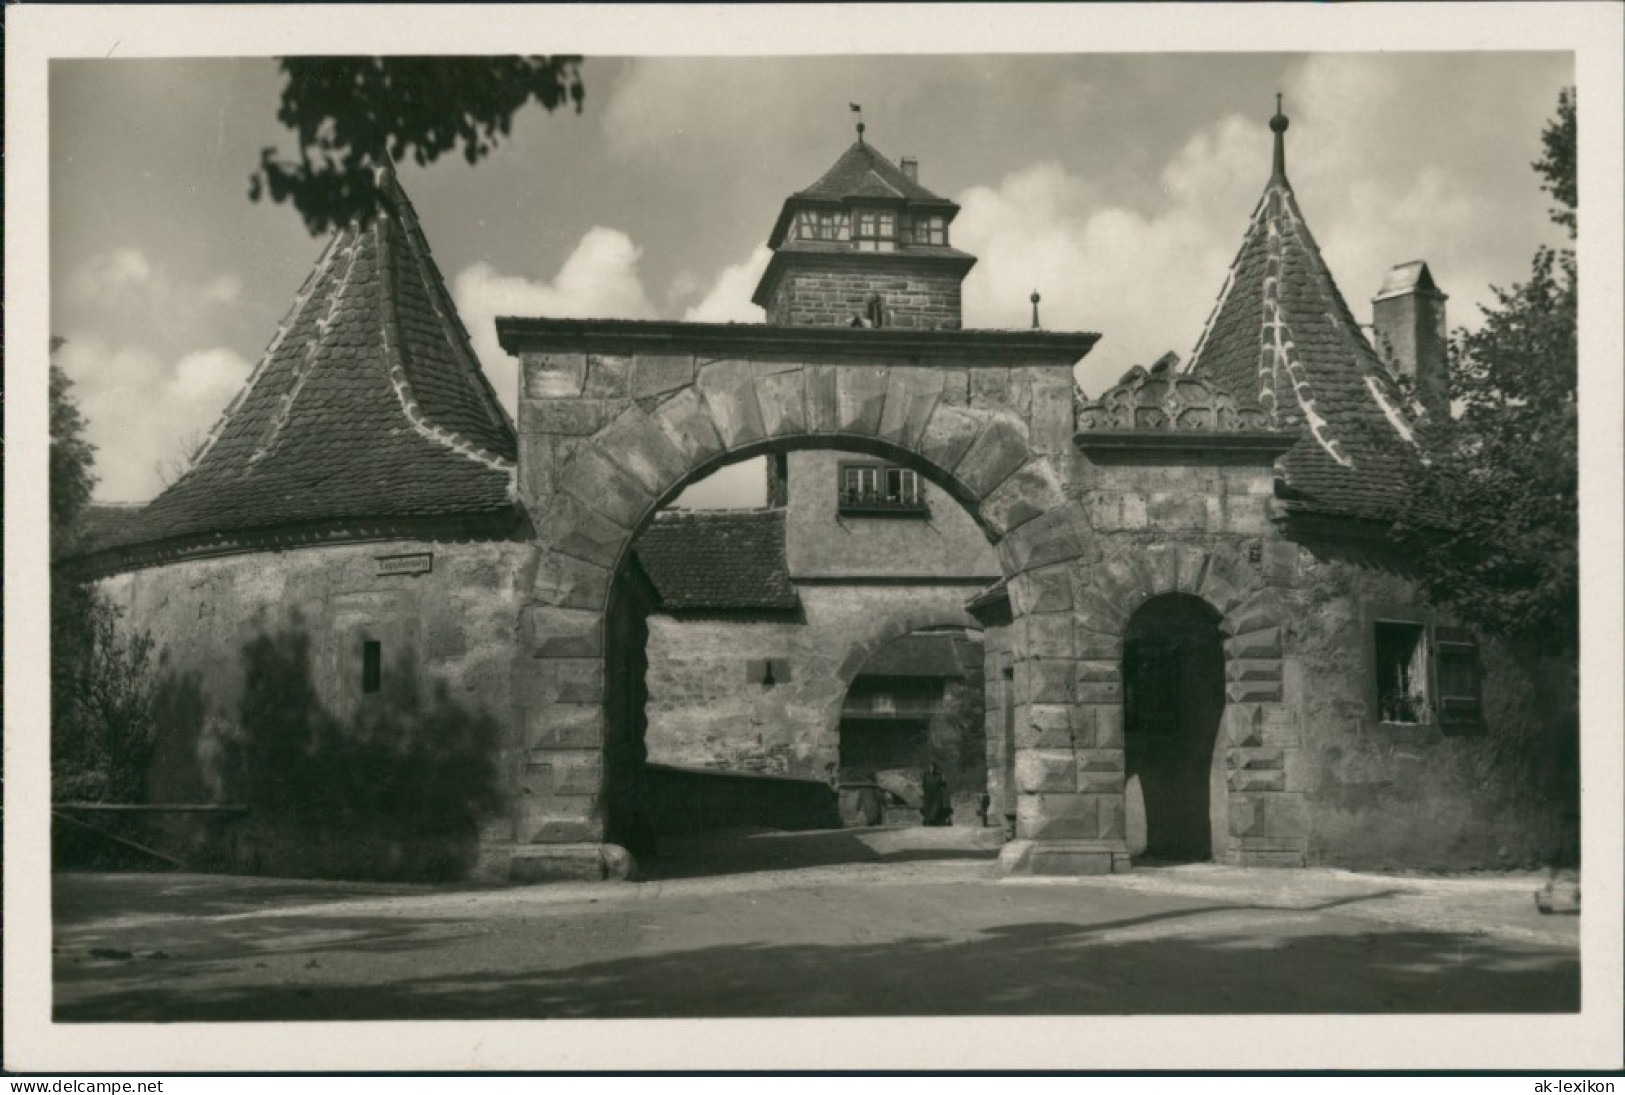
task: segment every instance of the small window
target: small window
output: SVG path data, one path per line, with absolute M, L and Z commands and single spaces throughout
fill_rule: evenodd
M 374 640 L 365 640 L 363 644 L 362 675 L 362 693 L 367 694 L 375 694 L 381 690 L 381 642 Z
M 1483 727 L 1479 646 L 1471 632 L 1459 628 L 1403 621 L 1379 620 L 1374 623 L 1374 641 L 1377 717 L 1383 724 L 1436 726 L 1446 734 L 1475 733 Z
M 835 241 L 848 239 L 850 232 L 850 222 L 847 214 L 839 211 L 803 210 L 796 215 L 794 233 L 795 238 L 806 240 Z
M 896 215 L 892 211 L 876 209 L 863 209 L 856 212 L 852 236 L 858 250 L 875 251 L 894 251 L 896 247 Z
M 839 509 L 842 514 L 919 516 L 929 515 L 919 475 L 914 470 L 880 463 L 849 463 L 841 465 L 839 487 Z
M 912 221 L 912 242 L 917 245 L 945 245 L 947 241 L 947 229 L 945 216 L 939 214 L 916 214 Z

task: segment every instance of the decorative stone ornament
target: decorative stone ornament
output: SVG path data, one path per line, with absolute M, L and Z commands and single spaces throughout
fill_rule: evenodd
M 1171 355 L 1148 370 L 1137 365 L 1128 371 L 1117 385 L 1107 390 L 1097 401 L 1079 400 L 1078 425 L 1080 430 L 1152 430 L 1198 432 L 1268 431 L 1276 425 L 1265 411 L 1257 407 L 1239 406 L 1233 394 L 1203 379 L 1176 373 Z

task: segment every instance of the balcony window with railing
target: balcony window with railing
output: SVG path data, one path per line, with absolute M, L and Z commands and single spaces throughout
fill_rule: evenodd
M 842 515 L 927 516 L 929 512 L 918 473 L 911 469 L 875 463 L 850 463 L 840 466 L 839 510 Z

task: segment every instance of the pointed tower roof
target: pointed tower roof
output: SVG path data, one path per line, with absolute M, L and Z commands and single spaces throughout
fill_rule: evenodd
M 1408 476 L 1417 456 L 1410 418 L 1400 395 L 1345 302 L 1304 219 L 1285 172 L 1284 136 L 1288 123 L 1279 106 L 1270 124 L 1274 134 L 1273 169 L 1220 295 L 1193 353 L 1188 371 L 1229 389 L 1241 404 L 1261 407 L 1283 428 L 1300 430 L 1301 438 L 1280 461 L 1286 483 L 1282 500 L 1322 514 L 1390 520 L 1406 497 Z
M 513 528 L 519 516 L 513 493 L 517 446 L 514 429 L 481 369 L 410 204 L 391 170 L 379 171 L 380 207 L 374 215 L 334 234 L 256 368 L 208 436 L 188 471 L 122 527 L 115 541 L 97 546 L 161 558 L 244 548 L 265 540 L 298 542 L 436 534 L 501 535 Z

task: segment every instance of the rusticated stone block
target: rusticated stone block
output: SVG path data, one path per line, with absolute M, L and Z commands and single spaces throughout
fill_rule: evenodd
M 1264 710 L 1256 705 L 1231 703 L 1226 709 L 1223 716 L 1228 741 L 1233 748 L 1248 748 L 1262 746 L 1264 742 Z
M 622 399 L 627 398 L 632 359 L 624 356 L 593 354 L 588 356 L 584 394 L 591 397 L 607 399 Z
M 590 609 L 601 609 L 606 601 L 611 573 L 606 568 L 569 556 L 545 550 L 539 554 L 536 573 L 531 585 L 531 595 L 542 605 Z
M 1027 706 L 1016 721 L 1014 737 L 1018 749 L 1072 749 L 1073 737 L 1071 710 L 1067 705 L 1035 703 Z
M 836 371 L 837 428 L 839 432 L 873 437 L 878 434 L 889 381 L 888 370 L 877 366 L 839 366 Z
M 604 689 L 603 659 L 596 657 L 576 658 L 546 658 L 525 663 L 514 685 L 527 706 L 538 708 L 551 704 L 574 705 L 602 705 Z
M 595 748 L 573 750 L 555 749 L 534 749 L 528 754 L 525 777 L 527 788 L 549 800 L 562 796 L 594 796 L 602 789 L 602 750 Z
M 1113 703 L 1080 708 L 1080 710 L 1092 712 L 1094 730 L 1093 747 L 1103 749 L 1120 749 L 1124 748 L 1123 727 L 1123 709 L 1121 704 Z
M 803 433 L 807 428 L 805 378 L 800 366 L 782 371 L 758 375 L 755 380 L 757 400 L 761 415 L 763 428 L 767 436 L 773 437 Z
M 611 569 L 618 563 L 622 548 L 629 536 L 629 531 L 599 514 L 567 494 L 560 493 L 554 497 L 546 516 L 547 539 L 556 551 Z
M 1284 770 L 1268 770 L 1236 769 L 1228 772 L 1226 778 L 1228 789 L 1233 792 L 1279 792 L 1286 790 L 1286 774 Z
M 686 388 L 659 405 L 651 416 L 664 433 L 667 439 L 684 460 L 687 467 L 691 468 L 720 454 L 725 447 L 699 394 L 693 388 Z
M 606 400 L 586 398 L 552 398 L 543 400 L 526 400 L 520 406 L 520 428 L 522 433 L 537 433 L 584 437 L 596 433 L 609 421 L 612 411 L 619 405 Z
M 990 420 L 974 441 L 955 470 L 955 474 L 979 498 L 984 498 L 1026 463 L 1030 455 L 1026 440 L 1026 429 L 1019 420 L 1001 415 Z M 1058 500 L 1049 507 L 1057 508 Z
M 1043 375 L 1037 369 L 1033 371 L 1032 405 L 1030 443 L 1035 452 L 1050 455 L 1069 454 L 1072 450 L 1072 438 L 1075 431 L 1074 412 L 1072 395 L 1073 383 L 1070 375 L 1056 380 Z
M 1149 592 L 1154 595 L 1178 591 L 1179 547 L 1175 545 L 1156 545 L 1143 552 L 1142 569 L 1149 581 Z
M 516 849 L 509 862 L 508 880 L 521 883 L 626 881 L 634 873 L 635 865 L 629 852 L 617 845 L 583 842 L 537 844 Z
M 1093 554 L 1093 536 L 1075 508 L 1069 505 L 1048 512 L 1030 521 L 1003 538 L 997 547 L 1006 574 L 1019 574 L 1035 568 L 1061 563 Z
M 600 750 L 603 743 L 604 713 L 601 694 L 593 703 L 554 703 L 534 709 L 527 719 L 527 743 L 532 762 L 541 762 L 545 754 L 537 751 L 560 750 Z
M 1285 751 L 1279 748 L 1265 748 L 1234 748 L 1228 751 L 1226 757 L 1226 768 L 1250 770 L 1285 770 Z
M 1120 704 L 1122 700 L 1122 685 L 1120 681 L 1079 681 L 1076 685 L 1075 699 L 1077 703 L 1092 704 Z
M 530 653 L 537 658 L 571 658 L 594 657 L 602 652 L 602 618 L 600 613 L 593 610 L 540 606 L 529 606 L 522 610 L 522 636 Z
M 1207 568 L 1209 556 L 1199 548 L 1188 545 L 1172 545 L 1169 550 L 1176 563 L 1176 573 L 1173 588 L 1179 591 L 1195 595 L 1199 593 Z
M 1225 662 L 1227 680 L 1236 681 L 1279 681 L 1281 677 L 1281 663 L 1279 659 L 1249 659 L 1229 658 Z
M 969 402 L 969 370 L 964 368 L 944 368 L 936 370 L 943 378 L 942 401 L 957 406 L 966 406 Z
M 634 360 L 631 371 L 630 384 L 630 395 L 637 400 L 656 396 L 682 388 L 693 382 L 695 370 L 693 355 L 650 355 L 638 354 Z
M 1070 659 L 1073 655 L 1073 621 L 1068 614 L 1045 614 L 1020 617 L 1014 624 L 1014 649 L 1018 658 L 1061 658 Z
M 1277 627 L 1268 627 L 1234 636 L 1224 640 L 1225 657 L 1234 659 L 1280 659 L 1282 653 L 1281 638 L 1281 629 Z
M 1024 793 L 1075 791 L 1077 778 L 1073 755 L 1070 750 L 1050 750 L 1029 748 L 1018 750 L 1015 759 L 1015 777 L 1018 790 Z
M 1232 681 L 1227 684 L 1226 693 L 1230 703 L 1259 703 L 1280 702 L 1282 698 L 1281 681 Z
M 1020 526 L 1050 510 L 1059 508 L 1066 503 L 1058 478 L 1050 461 L 1039 459 L 1030 462 L 1010 476 L 982 501 L 983 517 L 1001 534 Z
M 1074 618 L 1080 625 L 1074 629 L 1074 653 L 1076 657 L 1088 659 L 1111 659 L 1120 661 L 1122 653 L 1122 640 L 1120 635 L 1103 633 L 1082 625 L 1093 623 L 1093 616 L 1086 617 L 1081 613 Z
M 1112 682 L 1121 680 L 1121 659 L 1086 659 L 1074 663 L 1078 680 L 1090 682 Z
M 688 471 L 687 462 L 655 421 L 637 406 L 625 410 L 607 427 L 596 436 L 592 443 L 603 456 L 632 475 L 649 495 L 658 497 L 677 484 Z
M 708 364 L 698 370 L 695 386 L 707 405 L 714 426 L 725 448 L 731 449 L 762 440 L 766 434 L 756 395 L 754 367 L 749 361 L 722 361 Z
M 558 489 L 627 530 L 635 529 L 654 506 L 654 498 L 636 478 L 613 462 L 599 449 L 590 443 L 580 447 L 559 474 Z
M 575 398 L 583 395 L 587 368 L 585 354 L 537 354 L 527 353 L 520 356 L 524 380 L 524 394 L 527 399 Z
M 891 374 L 879 428 L 879 436 L 910 450 L 917 448 L 942 392 L 943 378 L 938 370 L 927 368 L 893 368 Z
M 1012 579 L 1009 584 L 1012 604 L 1017 614 L 1023 615 L 1041 613 L 1069 612 L 1072 608 L 1072 576 L 1069 567 L 1063 565 L 1052 567 L 1030 570 Z
M 1241 635 L 1278 625 L 1285 617 L 1278 595 L 1273 589 L 1266 589 L 1257 593 L 1238 607 L 1229 610 L 1220 628 L 1228 635 Z
M 1122 794 L 1045 793 L 1018 796 L 1018 836 L 1038 840 L 1066 840 L 1123 839 Z
M 603 832 L 603 823 L 600 819 L 589 816 L 543 814 L 528 818 L 524 824 L 525 834 L 530 843 L 538 845 L 551 845 L 595 841 L 601 839 Z M 561 876 L 545 876 L 550 880 Z M 531 880 L 525 878 L 515 880 Z
M 1036 704 L 1068 704 L 1073 700 L 1074 670 L 1075 663 L 1069 659 L 1036 658 L 1017 663 L 1016 674 L 1023 698 L 1026 702 Z
M 1123 749 L 1089 748 L 1078 750 L 1077 762 L 1080 771 L 1095 773 L 1123 772 L 1125 767 L 1125 758 Z
M 937 404 L 927 424 L 920 446 L 922 455 L 946 471 L 953 472 L 965 456 L 981 427 L 981 418 L 966 409 L 942 401 Z
M 1284 793 L 1237 793 L 1230 796 L 1231 835 L 1241 837 L 1270 838 L 1281 840 L 1302 840 L 1307 831 L 1307 811 L 1303 795 L 1288 792 Z
M 807 427 L 812 433 L 834 433 L 839 431 L 840 423 L 837 386 L 837 370 L 835 366 L 825 365 L 809 365 L 804 370 L 806 401 Z

